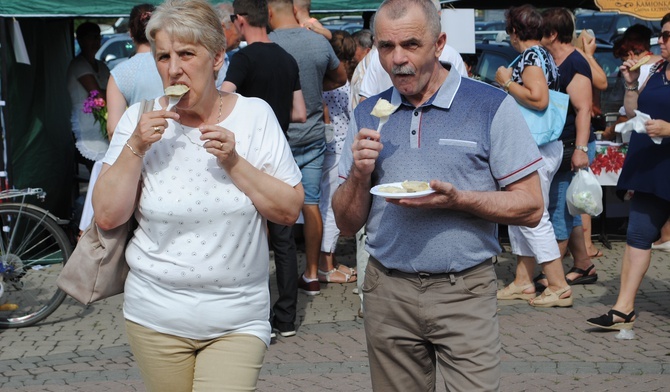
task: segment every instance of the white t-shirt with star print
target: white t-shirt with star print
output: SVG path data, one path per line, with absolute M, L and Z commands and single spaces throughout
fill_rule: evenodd
M 139 225 L 125 252 L 130 270 L 125 286 L 124 316 L 129 320 L 163 333 L 195 339 L 210 339 L 234 332 L 256 335 L 268 345 L 270 341 L 269 308 L 269 253 L 264 220 L 247 196 L 235 186 L 225 171 L 216 163 L 216 158 L 203 148 L 199 130 L 168 120 L 169 125 L 161 140 L 152 145 L 143 160 L 140 200 L 135 215 Z M 235 134 L 237 153 L 255 167 L 293 186 L 300 182 L 301 176 L 284 135 L 269 105 L 262 100 L 237 96 L 237 101 L 230 115 L 218 124 Z M 103 162 L 113 165 L 138 122 L 139 103 L 125 111 Z M 155 110 L 161 109 L 156 102 Z

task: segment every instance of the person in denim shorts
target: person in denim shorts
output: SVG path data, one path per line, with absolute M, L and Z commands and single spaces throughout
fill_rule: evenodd
M 322 239 L 323 225 L 319 208 L 320 186 L 325 149 L 325 125 L 323 119 L 323 91 L 337 88 L 345 84 L 347 80 L 344 64 L 340 62 L 327 39 L 321 35 L 299 25 L 293 12 L 293 2 L 289 0 L 269 0 L 269 24 L 273 31 L 269 34 L 269 38 L 280 46 L 297 60 L 300 71 L 300 81 L 307 110 L 307 119 L 305 123 L 291 123 L 287 135 L 292 152 L 302 173 L 302 181 L 305 191 L 305 201 L 302 211 L 304 222 L 306 265 L 305 272 L 298 281 L 298 288 L 307 295 L 316 295 L 321 292 L 317 274 Z

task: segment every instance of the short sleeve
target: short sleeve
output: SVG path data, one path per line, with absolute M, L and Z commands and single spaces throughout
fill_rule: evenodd
M 241 104 L 240 100 L 247 100 L 249 106 L 243 106 L 247 111 L 254 113 L 255 121 L 253 125 L 246 122 L 245 126 L 253 126 L 251 146 L 248 147 L 249 155 L 245 157 L 254 167 L 292 186 L 296 186 L 302 180 L 302 174 L 296 163 L 287 140 L 271 107 L 264 101 L 258 98 L 250 98 L 238 97 L 238 104 Z
M 239 89 L 242 85 L 247 77 L 247 73 L 250 68 L 250 63 L 249 59 L 244 52 L 239 52 L 231 58 L 228 68 L 226 72 L 225 81 L 233 83 Z
M 103 162 L 112 166 L 120 154 L 127 141 L 134 131 L 138 121 L 139 109 L 141 102 L 139 102 L 129 107 L 124 113 L 118 123 L 107 151 L 103 160 Z M 154 109 L 156 104 L 154 103 Z
M 513 97 L 507 96 L 498 109 L 492 122 L 490 134 L 491 139 L 490 164 L 493 175 L 501 187 L 511 184 L 527 176 L 544 165 L 542 158 L 516 102 Z
M 94 70 L 89 63 L 84 60 L 78 60 L 78 59 L 72 63 L 72 74 L 77 80 L 83 76 L 88 75 L 96 75 Z
M 338 176 L 339 184 L 343 183 L 348 177 L 353 163 L 353 153 L 351 148 L 353 144 L 354 137 L 358 131 L 358 127 L 356 121 L 355 116 L 352 115 L 350 119 L 349 125 L 347 133 L 343 147 L 338 168 Z

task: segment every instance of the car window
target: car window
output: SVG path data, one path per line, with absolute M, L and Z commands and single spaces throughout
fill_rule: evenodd
M 132 41 L 126 40 L 117 40 L 119 41 L 110 42 L 108 46 L 102 51 L 100 58 L 102 61 L 106 61 L 108 56 L 111 54 L 117 59 L 122 58 L 129 57 L 133 54 L 135 49 Z
M 578 15 L 576 19 L 576 30 L 587 29 L 592 29 L 595 34 L 605 34 L 609 32 L 612 25 L 615 21 L 615 15 L 601 15 Z
M 614 75 L 619 72 L 619 67 L 621 64 L 621 60 L 615 58 L 612 51 L 595 51 L 594 56 L 599 65 L 602 67 L 607 76 Z
M 481 80 L 492 85 L 495 81 L 495 76 L 497 69 L 501 66 L 508 67 L 510 63 L 509 59 L 505 56 L 501 54 L 492 52 L 484 52 L 481 56 L 478 62 L 478 73 Z
M 616 27 L 617 30 L 621 28 L 622 28 L 626 29 L 632 25 L 630 17 L 629 17 L 625 15 L 621 15 L 617 20 Z
M 600 92 L 600 107 L 603 113 L 614 113 L 618 112 L 623 103 L 625 91 L 623 78 L 618 74 L 614 76 L 608 76 L 608 88 L 604 91 Z

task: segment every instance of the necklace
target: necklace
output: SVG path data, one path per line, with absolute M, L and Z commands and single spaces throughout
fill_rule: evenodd
M 193 141 L 188 135 L 184 127 L 181 123 L 180 121 L 177 121 L 181 128 L 182 134 L 187 138 L 190 143 L 198 147 L 199 148 L 203 148 L 203 145 L 200 144 Z M 222 96 L 221 92 L 217 91 L 219 98 L 219 112 L 217 117 L 216 124 L 219 124 L 221 116 L 222 116 L 222 107 L 223 105 Z

